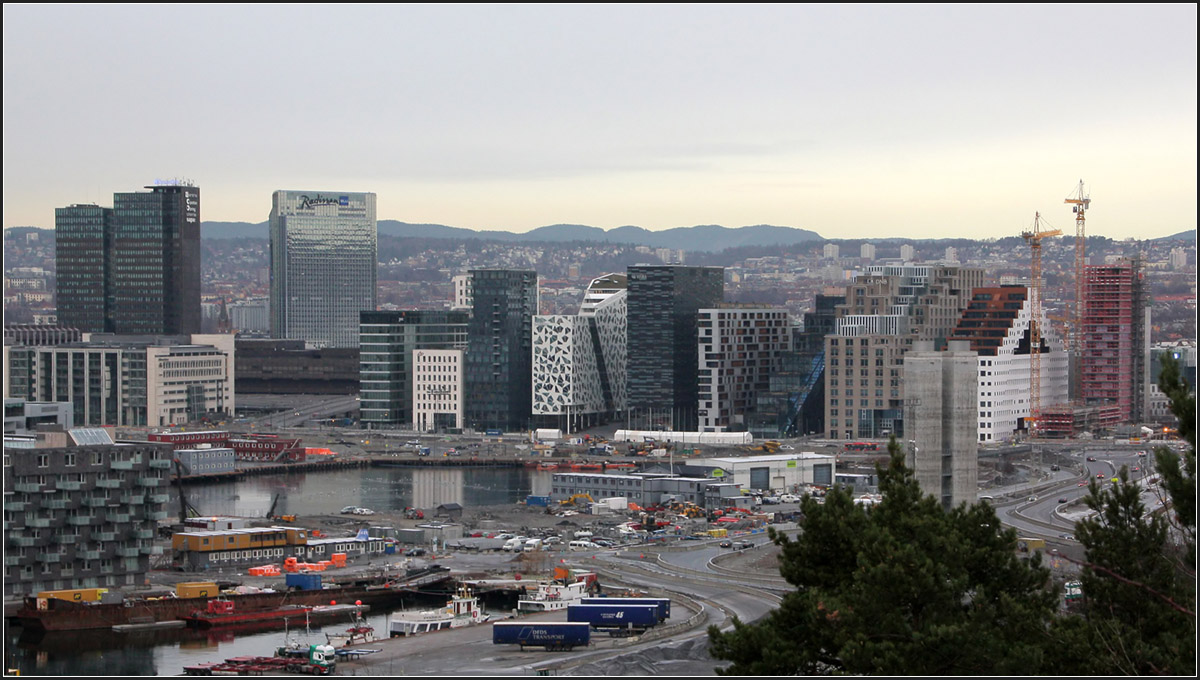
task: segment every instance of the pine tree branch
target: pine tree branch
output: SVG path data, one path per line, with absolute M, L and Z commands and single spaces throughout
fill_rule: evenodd
M 1060 553 L 1056 556 L 1067 561 L 1105 574 L 1125 584 L 1147 591 L 1181 613 L 1194 618 L 1194 612 L 1177 603 L 1171 598 L 1140 582 L 1128 579 L 1103 566 L 1080 560 L 1076 560 Z

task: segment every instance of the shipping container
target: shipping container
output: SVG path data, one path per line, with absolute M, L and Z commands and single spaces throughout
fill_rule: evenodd
M 286 585 L 289 590 L 322 590 L 322 578 L 320 574 L 302 573 L 290 573 L 285 576 L 285 581 Z
M 571 604 L 567 608 L 568 621 L 575 623 L 587 623 L 594 628 L 607 630 L 614 635 L 638 633 L 654 626 L 659 622 L 659 606 L 655 604 Z
M 657 607 L 659 622 L 664 621 L 669 618 L 671 609 L 671 600 L 668 598 L 639 598 L 615 597 L 611 598 L 607 597 L 586 597 L 580 599 L 580 604 L 587 605 L 610 605 L 614 604 L 647 605 L 652 605 Z
M 501 621 L 493 624 L 493 644 L 517 644 L 522 647 L 531 646 L 540 646 L 550 650 L 569 650 L 576 646 L 587 646 L 590 642 L 590 625 L 586 623 L 554 622 L 531 623 Z
M 216 597 L 220 594 L 216 582 L 181 582 L 176 585 L 176 593 L 177 597 L 182 599 L 191 598 L 201 598 Z

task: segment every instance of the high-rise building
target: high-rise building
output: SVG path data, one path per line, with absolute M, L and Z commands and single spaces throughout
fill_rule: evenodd
M 769 390 L 771 376 L 782 369 L 784 356 L 792 351 L 791 332 L 787 310 L 775 308 L 726 305 L 716 308 L 698 310 L 699 397 L 697 410 L 699 430 L 703 432 L 748 431 L 749 417 L 756 408 L 758 395 Z
M 905 262 L 910 262 L 915 260 L 916 252 L 914 246 L 907 244 L 903 244 L 900 249 L 900 257 Z
M 1120 420 L 1125 423 L 1140 420 L 1144 401 L 1147 338 L 1146 301 L 1140 261 L 1126 260 L 1113 265 L 1090 265 L 1085 267 L 1083 323 L 1083 347 L 1080 378 L 1081 393 L 1088 405 L 1114 404 L 1118 407 Z
M 453 429 L 462 429 L 464 422 L 464 384 L 463 363 L 464 351 L 460 349 L 415 349 L 413 353 L 413 406 L 412 421 L 414 430 L 425 432 L 443 432 Z
M 115 193 L 113 209 L 85 204 L 56 209 L 56 240 L 57 292 L 60 323 L 87 332 L 109 332 L 123 334 L 191 334 L 200 332 L 200 235 L 199 188 L 185 183 L 149 186 L 150 192 Z
M 865 243 L 860 246 L 860 258 L 870 261 L 874 260 L 876 256 L 876 249 L 874 245 L 869 243 Z
M 270 307 L 272 336 L 277 338 L 300 339 L 319 347 L 358 347 L 359 312 L 376 310 L 377 227 L 375 194 L 321 191 L 281 191 L 274 192 L 270 223 L 270 254 L 271 272 Z
M 468 343 L 465 378 L 467 426 L 477 429 L 525 429 L 530 422 L 532 386 L 532 320 L 539 307 L 537 272 L 529 270 L 479 269 L 470 271 L 473 309 L 468 328 Z
M 628 364 L 626 393 L 629 405 L 629 423 L 635 429 L 695 430 L 698 424 L 697 405 L 699 399 L 698 310 L 721 304 L 724 294 L 724 275 L 722 267 L 652 265 L 637 265 L 628 267 Z
M 538 315 L 533 318 L 533 377 L 532 412 L 537 423 L 570 431 L 608 420 L 626 409 L 625 393 L 627 326 L 627 275 L 609 274 L 593 280 L 587 289 L 578 315 Z
M 847 288 L 845 304 L 839 306 L 834 333 L 826 337 L 825 372 L 826 436 L 831 439 L 882 438 L 903 433 L 904 386 L 901 373 L 903 356 L 914 340 L 932 340 L 938 348 L 943 347 L 971 299 L 971 291 L 983 283 L 982 269 L 952 266 L 903 264 L 869 266 L 865 275 L 858 276 Z
M 823 257 L 826 259 L 839 259 L 840 249 L 839 244 L 828 243 L 823 246 Z
M 414 356 L 415 350 L 466 350 L 469 312 L 461 311 L 439 311 L 407 310 L 403 311 L 365 311 L 360 313 L 360 420 L 369 426 L 398 425 L 412 423 L 414 378 L 416 371 Z M 444 359 L 440 359 L 442 373 L 448 365 Z
M 1030 322 L 1033 311 L 1027 286 L 1015 285 L 995 288 L 976 288 L 952 335 L 952 339 L 969 341 L 971 350 L 978 352 L 978 425 L 979 442 L 990 443 L 1011 438 L 1017 431 L 1027 431 L 1027 418 L 1031 416 L 1031 356 Z M 1049 407 L 1068 403 L 1069 361 L 1063 339 L 1056 333 L 1044 313 L 1040 326 L 1039 371 L 1040 406 Z
M 975 503 L 977 495 L 978 462 L 977 455 L 977 356 L 966 341 L 952 340 L 945 351 L 935 351 L 933 341 L 916 341 L 903 358 L 903 372 L 906 392 L 905 403 L 905 437 L 908 441 L 907 462 L 923 491 L 938 498 L 947 510 L 964 503 Z

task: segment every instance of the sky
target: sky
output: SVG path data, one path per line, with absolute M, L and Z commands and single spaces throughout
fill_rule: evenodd
M 278 189 L 376 192 L 379 219 L 520 232 L 559 223 L 663 229 L 701 224 L 770 224 L 810 229 L 827 238 L 994 238 L 1019 235 L 1040 211 L 1046 228 L 1075 231 L 1068 198 L 1082 178 L 1090 195 L 1089 236 L 1156 238 L 1197 227 L 1197 5 L 878 6 L 768 5 L 395 5 L 3 5 L 3 225 L 53 227 L 53 209 L 76 203 L 111 205 L 113 193 L 137 190 L 160 179 L 186 178 L 200 186 L 202 220 L 262 222 Z

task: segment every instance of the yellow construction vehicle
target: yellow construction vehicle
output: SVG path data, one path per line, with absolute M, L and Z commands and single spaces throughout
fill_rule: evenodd
M 581 494 L 576 494 L 567 499 L 560 502 L 560 506 L 578 506 L 582 504 L 585 504 L 594 502 L 591 496 L 585 493 L 579 493 Z

